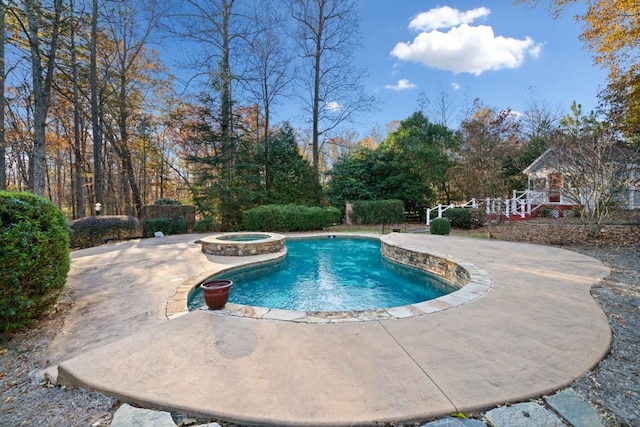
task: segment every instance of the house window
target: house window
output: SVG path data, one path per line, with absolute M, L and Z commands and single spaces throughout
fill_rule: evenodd
M 546 189 L 546 179 L 544 178 L 532 178 L 530 181 L 530 189 L 533 191 L 545 191 Z

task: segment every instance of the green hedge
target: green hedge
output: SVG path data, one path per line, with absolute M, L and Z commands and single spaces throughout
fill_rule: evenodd
M 145 219 L 144 228 L 145 237 L 154 237 L 156 232 L 161 232 L 165 235 L 176 234 L 183 234 L 187 232 L 187 222 L 184 216 L 178 215 L 171 218 L 155 218 Z
M 337 208 L 317 207 L 310 207 L 302 205 L 266 205 L 247 210 L 243 214 L 243 228 L 250 231 L 301 231 L 320 230 L 324 227 L 336 224 L 340 218 L 340 212 Z
M 209 217 L 205 217 L 195 222 L 193 229 L 194 234 L 195 233 L 202 233 L 211 232 L 215 231 L 215 224 L 213 218 Z
M 404 222 L 404 203 L 400 200 L 380 200 L 378 201 L 357 201 L 352 203 L 352 209 L 351 218 L 354 223 L 359 224 L 396 224 Z
M 451 228 L 449 221 L 445 218 L 436 218 L 430 222 L 430 234 L 437 235 L 449 235 Z
M 171 203 L 171 199 L 161 199 L 155 202 L 165 201 L 161 204 L 155 205 L 146 205 L 142 207 L 139 217 L 144 229 L 144 236 L 152 236 L 154 232 L 159 230 L 147 230 L 146 225 L 148 224 L 147 220 L 169 218 L 172 220 L 172 227 L 169 231 L 170 234 L 181 234 L 193 229 L 195 222 L 195 208 L 192 206 L 182 206 Z
M 147 219 L 144 225 L 145 233 L 145 237 L 154 237 L 155 232 L 161 232 L 165 235 L 170 235 L 173 228 L 172 223 L 172 218 L 155 218 L 153 219 Z
M 470 229 L 482 227 L 485 222 L 485 215 L 483 210 L 476 208 L 449 208 L 444 213 L 444 217 L 450 221 L 450 225 L 457 228 Z
M 133 216 L 126 216 L 107 215 L 103 216 L 91 216 L 78 219 L 71 222 L 70 225 L 72 231 L 71 238 L 71 248 L 86 248 L 100 245 L 109 240 L 121 240 L 136 237 L 140 237 L 141 233 L 140 224 L 139 220 Z
M 170 234 L 185 234 L 187 231 L 187 223 L 185 218 L 183 215 L 179 215 L 171 218 L 171 225 Z
M 14 331 L 29 324 L 55 305 L 63 289 L 70 266 L 69 251 L 69 228 L 65 217 L 62 212 L 47 200 L 29 193 L 0 191 L 0 335 Z

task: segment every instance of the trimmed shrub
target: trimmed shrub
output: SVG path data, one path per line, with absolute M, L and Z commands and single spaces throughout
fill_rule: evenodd
M 340 212 L 337 208 L 315 207 L 310 207 L 302 205 L 266 205 L 247 210 L 243 214 L 243 226 L 246 230 L 253 231 L 300 231 L 319 230 L 324 227 L 332 225 L 338 222 L 340 218 Z
M 352 203 L 353 210 L 351 216 L 352 220 L 357 224 L 396 224 L 404 222 L 404 203 L 400 200 L 380 200 L 378 201 L 357 201 Z
M 171 234 L 172 226 L 172 218 L 155 218 L 153 219 L 147 219 L 144 225 L 145 233 L 145 237 L 154 237 L 155 232 L 161 232 L 166 235 Z
M 444 212 L 444 217 L 449 220 L 451 226 L 456 228 L 471 229 L 481 227 L 484 225 L 485 219 L 484 211 L 476 208 L 450 208 Z
M 171 219 L 171 227 L 170 234 L 183 234 L 187 232 L 187 225 L 185 217 L 183 215 L 179 215 L 172 218 Z
M 202 233 L 211 232 L 215 231 L 215 225 L 213 219 L 214 218 L 208 217 L 203 218 L 203 219 L 196 221 L 193 228 L 193 232 L 196 233 Z
M 178 200 L 169 198 L 164 198 L 154 201 L 153 205 L 156 206 L 182 206 L 182 202 Z
M 430 222 L 430 234 L 437 235 L 449 235 L 451 228 L 450 222 L 445 218 L 436 218 Z
M 485 210 L 477 208 L 470 208 L 470 218 L 471 228 L 477 228 L 484 227 L 486 223 L 486 214 Z
M 153 230 L 147 230 L 146 228 L 147 220 L 151 219 L 166 218 L 170 218 L 176 224 L 177 228 L 173 233 L 181 233 L 188 232 L 191 228 L 192 230 L 195 223 L 195 207 L 178 205 L 167 203 L 169 204 L 151 205 L 143 206 L 140 212 L 139 218 L 144 227 L 144 236 L 153 235 Z M 186 226 L 183 232 L 178 230 L 182 230 L 181 224 L 180 215 L 186 220 Z M 172 200 L 170 199 L 160 199 L 163 200 Z
M 103 244 L 109 240 L 122 240 L 130 238 L 141 237 L 140 221 L 135 216 L 124 216 L 111 215 L 107 216 L 91 216 L 78 219 L 71 222 L 70 225 L 72 231 L 71 238 L 71 248 L 85 248 L 97 246 Z
M 543 206 L 540 210 L 539 212 L 539 216 L 545 218 L 551 218 L 552 216 L 552 212 L 550 208 L 545 206 Z
M 29 324 L 55 305 L 63 289 L 70 266 L 69 251 L 69 230 L 66 219 L 62 212 L 49 201 L 29 193 L 0 191 L 0 335 L 14 331 Z

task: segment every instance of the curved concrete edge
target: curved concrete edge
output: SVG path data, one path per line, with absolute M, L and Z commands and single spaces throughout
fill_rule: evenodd
M 400 419 L 407 423 L 438 417 L 456 410 L 433 382 L 421 372 L 378 322 L 334 325 L 311 325 L 233 318 L 200 311 L 191 313 L 154 330 L 146 331 L 64 362 L 58 366 L 58 384 L 94 390 L 126 402 L 146 408 L 186 413 L 193 416 L 208 417 L 244 425 L 269 426 L 368 426 L 396 422 Z M 373 366 L 365 361 L 349 358 L 350 353 L 375 349 L 388 365 Z M 403 398 L 407 392 L 424 396 L 425 404 L 411 407 Z M 289 336 L 278 334 L 279 342 L 270 338 L 283 326 L 289 326 Z M 254 353 L 255 346 L 273 346 L 274 351 Z M 337 343 L 355 346 L 354 350 L 342 353 Z M 199 364 L 218 365 L 217 369 L 198 370 Z M 389 384 L 389 377 L 403 378 L 404 382 Z M 328 382 L 337 387 L 329 392 L 322 385 Z M 234 349 L 225 346 L 224 341 L 234 341 Z M 293 393 L 282 401 L 277 394 Z M 337 333 L 337 328 L 350 330 L 347 334 Z M 322 370 L 313 369 L 319 364 L 324 365 Z M 259 363 L 267 365 L 269 369 L 263 370 Z M 298 357 L 287 354 L 286 350 L 294 352 Z M 353 382 L 358 377 L 360 384 Z
M 409 353 L 417 355 L 416 362 L 430 368 L 430 375 L 460 412 L 473 413 L 550 394 L 568 385 L 597 366 L 610 350 L 612 335 L 606 315 L 591 294 L 592 285 L 608 276 L 611 270 L 596 259 L 564 249 L 523 243 L 495 241 L 483 241 L 478 248 L 469 247 L 461 252 L 470 253 L 466 256 L 486 268 L 494 279 L 494 290 L 483 299 L 458 309 L 441 313 L 443 321 L 429 323 L 431 328 L 445 327 L 449 321 L 463 320 L 457 324 L 456 335 L 449 335 L 447 341 L 439 341 L 437 354 L 426 355 L 416 351 L 423 342 L 412 342 L 414 337 L 428 333 L 420 326 L 413 324 L 408 328 L 395 328 L 404 325 L 402 321 L 388 323 L 391 334 L 402 337 L 400 342 Z M 430 252 L 445 257 L 459 249 L 443 244 L 441 249 L 430 248 Z M 469 380 L 457 362 L 473 366 L 475 375 Z M 474 360 L 464 353 L 471 349 L 476 356 L 490 356 L 489 360 L 478 357 Z M 434 243 L 452 243 L 434 235 Z M 405 247 L 415 247 L 415 238 L 410 242 L 404 242 Z M 494 249 L 509 249 L 508 253 L 501 254 Z M 468 243 L 469 239 L 457 238 L 458 243 Z M 494 311 L 486 311 L 487 306 L 495 306 Z M 483 263 L 477 260 L 482 257 L 487 258 Z M 404 346 L 407 338 L 411 345 Z M 511 381 L 518 377 L 521 382 Z M 465 322 L 467 317 L 475 320 Z M 526 272 L 529 277 L 521 276 Z
M 607 353 L 612 339 L 606 316 L 589 292 L 592 284 L 608 275 L 610 270 L 595 259 L 561 249 L 507 242 L 477 241 L 461 238 L 399 235 L 390 237 L 405 246 L 447 254 L 473 262 L 493 277 L 493 290 L 471 303 L 425 316 L 354 323 L 310 324 L 265 321 L 195 312 L 59 364 L 58 382 L 93 389 L 144 406 L 258 425 L 330 426 L 423 421 L 459 411 L 474 412 L 545 395 L 563 387 L 594 367 Z M 195 370 L 198 363 L 209 367 L 205 371 Z
M 399 319 L 423 315 L 453 308 L 466 304 L 486 294 L 492 287 L 491 276 L 484 270 L 470 262 L 456 259 L 449 255 L 436 255 L 405 247 L 391 241 L 388 237 L 392 235 L 381 236 L 358 233 L 314 233 L 305 236 L 295 235 L 286 237 L 296 240 L 334 236 L 381 240 L 381 255 L 393 262 L 418 268 L 441 277 L 459 289 L 441 297 L 408 305 L 387 308 L 344 312 L 326 312 L 285 310 L 228 303 L 222 310 L 216 310 L 216 314 L 257 319 L 277 320 L 304 323 L 332 323 L 370 321 L 389 319 Z M 218 268 L 213 272 L 193 277 L 183 282 L 172 297 L 167 301 L 166 315 L 169 320 L 188 314 L 188 301 L 197 284 L 209 276 L 264 263 L 276 261 L 286 256 L 286 247 L 284 252 L 280 252 L 276 256 L 259 259 L 248 257 L 246 262 L 224 268 Z M 404 251 L 412 258 L 419 256 L 426 257 L 420 265 L 412 265 L 404 256 Z

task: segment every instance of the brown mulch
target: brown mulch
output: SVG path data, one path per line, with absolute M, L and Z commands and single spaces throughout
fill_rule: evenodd
M 610 426 L 640 426 L 640 320 L 640 227 L 637 223 L 608 225 L 599 239 L 591 240 L 586 237 L 577 223 L 567 220 L 537 220 L 522 222 L 511 222 L 491 226 L 489 230 L 475 230 L 469 234 L 477 235 L 486 232 L 495 238 L 565 247 L 601 260 L 612 269 L 612 274 L 592 287 L 592 293 L 607 314 L 613 333 L 613 343 L 609 354 L 596 368 L 577 380 L 572 386 L 577 393 L 596 407 Z M 101 394 L 80 389 L 67 389 L 51 385 L 43 380 L 42 370 L 49 366 L 46 356 L 46 349 L 57 332 L 61 330 L 66 314 L 74 303 L 66 292 L 55 310 L 39 321 L 36 327 L 17 333 L 7 342 L 0 342 L 0 426 L 36 425 L 45 426 L 108 426 L 119 402 Z M 176 421 L 184 417 L 174 414 Z
M 7 342 L 0 342 L 0 426 L 105 426 L 109 426 L 117 402 L 113 399 L 97 393 L 79 389 L 69 390 L 63 387 L 53 386 L 44 380 L 43 370 L 50 366 L 46 357 L 48 345 L 57 332 L 61 330 L 66 314 L 73 304 L 66 290 L 54 311 L 37 322 L 37 326 L 16 334 Z

